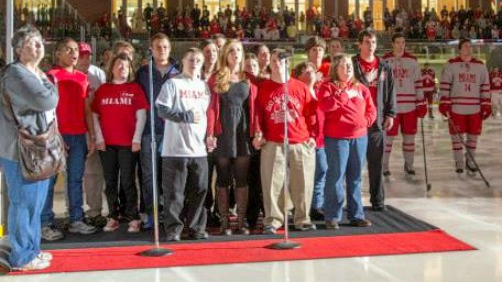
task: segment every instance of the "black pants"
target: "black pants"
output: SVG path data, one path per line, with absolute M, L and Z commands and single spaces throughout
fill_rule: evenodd
M 247 212 L 247 222 L 251 228 L 255 228 L 259 217 L 260 211 L 263 210 L 263 203 L 261 182 L 260 165 L 260 151 L 253 151 L 250 158 L 249 179 L 248 183 L 249 189 L 249 196 Z
M 216 158 L 214 154 L 215 153 L 209 153 L 207 158 L 208 168 L 208 189 L 204 206 L 205 206 L 206 209 L 211 210 L 215 202 L 215 195 L 213 195 L 212 182 L 214 173 L 216 166 Z M 214 208 L 217 209 L 216 205 Z
M 106 151 L 99 151 L 103 168 L 106 185 L 105 193 L 109 208 L 109 217 L 111 218 L 118 219 L 120 211 L 119 192 L 119 176 L 120 178 L 120 186 L 124 193 L 125 199 L 123 215 L 130 221 L 139 219 L 137 204 L 138 200 L 138 196 L 135 183 L 135 169 L 139 154 L 131 152 L 131 147 L 121 146 L 106 146 Z
M 368 145 L 367 154 L 368 168 L 370 191 L 370 201 L 373 206 L 377 206 L 384 205 L 385 193 L 383 185 L 382 168 L 382 163 L 384 148 L 384 134 L 383 130 L 373 125 L 368 131 Z
M 164 227 L 167 235 L 174 234 L 180 235 L 183 230 L 184 222 L 191 231 L 199 232 L 205 230 L 206 226 L 206 212 L 204 205 L 207 190 L 208 170 L 207 157 L 188 158 L 190 157 L 162 157 L 162 183 L 164 202 Z

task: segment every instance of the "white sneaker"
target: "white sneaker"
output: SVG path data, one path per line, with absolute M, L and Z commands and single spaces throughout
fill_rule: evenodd
M 53 255 L 51 253 L 45 252 L 41 252 L 37 255 L 37 259 L 38 258 L 42 260 L 48 261 L 52 261 L 53 259 Z
M 127 231 L 130 233 L 136 233 L 140 231 L 141 225 L 141 221 L 139 220 L 133 220 L 129 222 L 128 225 L 129 226 Z
M 118 229 L 120 225 L 119 221 L 112 218 L 108 218 L 107 223 L 103 229 L 104 232 L 112 232 Z
M 51 265 L 50 261 L 41 259 L 37 256 L 31 261 L 27 264 L 21 267 L 13 267 L 13 270 L 18 271 L 23 271 L 42 270 L 47 268 Z
M 93 226 L 87 224 L 82 221 L 78 221 L 71 223 L 68 229 L 69 232 L 72 233 L 77 233 L 85 235 L 91 234 L 96 232 L 97 230 L 97 228 Z

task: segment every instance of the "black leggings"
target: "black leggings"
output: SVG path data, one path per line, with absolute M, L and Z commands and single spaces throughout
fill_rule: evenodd
M 235 187 L 244 187 L 248 185 L 248 179 L 249 165 L 250 161 L 249 156 L 241 156 L 236 158 L 223 158 L 219 157 L 217 160 L 217 181 L 218 187 L 228 187 L 232 185 L 234 178 L 235 180 Z

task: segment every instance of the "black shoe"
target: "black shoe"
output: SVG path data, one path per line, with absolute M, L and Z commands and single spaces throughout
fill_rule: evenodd
M 304 224 L 301 226 L 295 227 L 295 230 L 300 231 L 313 231 L 317 230 L 317 229 L 316 225 L 311 223 L 312 224 Z
M 409 175 L 413 175 L 417 174 L 415 172 L 415 170 L 411 169 L 410 170 L 406 164 L 404 166 L 404 171 Z
M 353 220 L 350 220 L 350 225 L 356 227 L 370 227 L 372 225 L 370 221 L 365 219 L 357 219 Z
M 220 221 L 219 217 L 216 217 L 214 213 L 209 212 L 207 216 L 207 226 L 210 227 L 219 227 L 220 225 Z
M 335 220 L 329 220 L 325 222 L 325 228 L 328 229 L 339 229 L 339 226 L 337 221 Z
M 166 236 L 166 241 L 170 242 L 179 241 L 181 240 L 180 235 L 175 233 L 171 233 Z
M 378 205 L 372 205 L 372 211 L 381 212 L 381 211 L 385 211 L 387 209 L 385 205 L 381 204 L 376 204 Z
M 391 175 L 391 172 L 389 171 L 384 171 L 383 174 L 383 176 L 387 177 Z
M 203 231 L 194 231 L 190 232 L 189 237 L 190 239 L 197 240 L 201 240 L 208 239 L 209 235 L 206 231 L 202 230 Z
M 103 228 L 107 223 L 107 218 L 102 216 L 103 215 L 98 215 L 94 217 L 90 217 L 86 218 L 85 222 L 88 224 L 98 228 Z
M 315 209 L 311 209 L 310 214 L 310 218 L 315 221 L 320 221 L 324 220 L 324 214 L 322 210 L 314 208 Z
M 456 171 L 456 173 L 461 174 L 465 171 L 461 168 L 457 168 Z

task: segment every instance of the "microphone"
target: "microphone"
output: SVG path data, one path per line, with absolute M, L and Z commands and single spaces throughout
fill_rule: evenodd
M 284 59 L 292 57 L 292 53 L 290 52 L 282 52 L 278 54 L 278 58 L 280 59 Z

